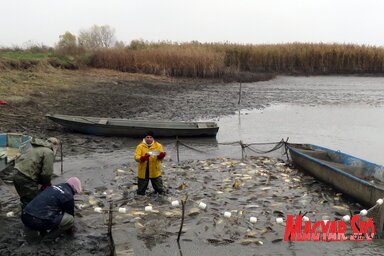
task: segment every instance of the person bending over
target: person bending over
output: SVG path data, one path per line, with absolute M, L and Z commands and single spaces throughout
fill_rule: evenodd
M 74 232 L 74 195 L 82 192 L 81 181 L 76 177 L 71 177 L 64 183 L 51 186 L 41 192 L 29 203 L 25 207 L 22 212 L 21 219 L 25 226 L 33 230 L 44 232 L 48 230 L 53 230 L 58 229 Z

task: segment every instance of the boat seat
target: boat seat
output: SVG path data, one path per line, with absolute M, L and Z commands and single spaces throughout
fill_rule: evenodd
M 103 124 L 104 125 L 108 124 L 108 119 L 106 118 L 101 118 L 98 123 L 99 124 Z
M 197 126 L 198 124 L 198 128 L 208 128 L 207 124 L 205 123 L 198 123 Z

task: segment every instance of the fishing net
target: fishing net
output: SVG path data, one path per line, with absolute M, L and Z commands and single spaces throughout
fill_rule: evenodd
M 372 218 L 375 226 L 376 233 L 379 234 L 380 237 L 383 237 L 384 233 L 384 204 L 381 204 L 377 203 L 376 205 L 367 210 L 367 216 L 368 218 Z

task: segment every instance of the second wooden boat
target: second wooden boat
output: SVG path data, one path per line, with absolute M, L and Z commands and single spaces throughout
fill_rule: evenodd
M 384 198 L 384 166 L 375 164 L 370 162 L 344 153 L 319 146 L 310 144 L 295 144 L 287 143 L 287 147 L 290 153 L 293 163 L 298 167 L 313 176 L 333 186 L 345 194 L 352 197 L 364 205 L 371 207 L 375 205 L 378 199 Z

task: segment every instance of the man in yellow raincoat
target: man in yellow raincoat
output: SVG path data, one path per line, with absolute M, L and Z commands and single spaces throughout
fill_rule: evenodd
M 154 135 L 152 131 L 147 131 L 145 137 L 141 143 L 136 147 L 135 155 L 135 159 L 138 163 L 138 186 L 137 195 L 144 195 L 149 183 L 150 179 L 152 186 L 157 193 L 162 194 L 164 193 L 164 189 L 161 174 L 161 162 L 166 155 L 161 144 L 154 140 Z

